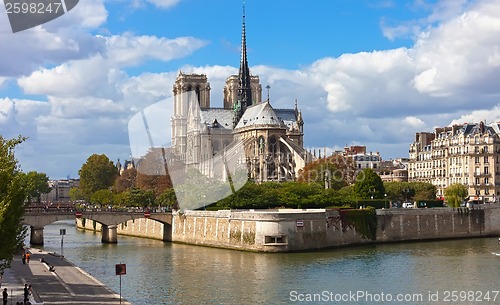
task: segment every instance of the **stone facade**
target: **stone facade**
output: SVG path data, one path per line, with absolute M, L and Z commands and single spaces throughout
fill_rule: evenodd
M 470 197 L 483 202 L 496 202 L 500 194 L 500 182 L 499 178 L 500 172 L 500 123 L 487 125 L 483 122 L 472 124 L 467 124 L 436 128 L 434 133 L 424 132 L 417 133 L 414 141 L 410 146 L 409 181 L 416 181 L 432 183 L 436 186 L 438 196 L 443 197 L 445 188 L 451 184 L 459 183 L 468 187 Z
M 210 85 L 205 74 L 187 74 L 180 72 L 173 87 L 174 99 L 174 111 L 171 119 L 172 127 L 172 146 L 170 158 L 183 165 L 193 167 L 207 177 L 216 178 L 219 166 L 216 160 L 223 160 L 226 166 L 233 164 L 246 165 L 249 178 L 257 182 L 294 180 L 298 172 L 312 157 L 303 147 L 303 131 L 304 121 L 296 100 L 294 109 L 274 109 L 269 99 L 269 91 L 267 100 L 262 101 L 262 87 L 258 76 L 251 75 L 247 61 L 245 23 L 243 19 L 241 57 L 239 74 L 228 76 L 224 89 L 222 108 L 213 107 L 210 102 Z M 224 170 L 223 176 L 226 171 L 230 172 L 234 169 Z

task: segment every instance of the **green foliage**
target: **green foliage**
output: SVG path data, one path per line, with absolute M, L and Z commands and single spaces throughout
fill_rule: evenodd
M 349 226 L 355 228 L 357 233 L 361 234 L 363 238 L 374 240 L 376 239 L 377 225 L 377 219 L 376 212 L 374 207 L 368 207 L 364 209 L 356 209 L 340 210 L 340 215 L 343 227 Z
M 155 204 L 160 206 L 165 207 L 177 208 L 177 200 L 176 195 L 174 189 L 170 188 L 165 191 L 161 194 L 155 199 Z
M 256 184 L 252 182 L 247 182 L 244 186 L 234 194 L 230 196 L 218 201 L 215 206 L 221 209 L 236 208 L 242 209 L 255 208 L 276 208 L 280 207 L 293 208 L 317 208 L 335 206 L 343 206 L 349 201 L 333 189 L 325 189 L 318 183 L 304 183 L 290 182 L 282 183 L 268 182 L 260 184 Z
M 146 207 L 150 206 L 155 203 L 155 198 L 153 190 L 145 190 L 134 188 L 123 193 L 122 201 L 120 205 L 130 207 Z
M 80 189 L 74 187 L 70 189 L 69 193 L 70 199 L 74 201 L 79 200 L 83 200 L 84 198 L 84 197 Z
M 92 194 L 97 191 L 103 189 L 108 189 L 113 185 L 118 173 L 117 169 L 105 154 L 97 155 L 99 154 L 92 154 L 87 160 L 85 164 L 84 163 L 79 171 L 80 181 L 80 189 L 87 200 L 91 198 Z
M 429 183 L 419 182 L 385 182 L 384 185 L 389 200 L 401 202 L 408 201 L 412 202 L 422 200 L 432 200 L 436 199 L 436 188 L 433 184 Z
M 24 214 L 24 203 L 27 194 L 24 176 L 19 169 L 17 160 L 15 159 L 14 152 L 15 147 L 27 139 L 19 136 L 15 139 L 7 140 L 0 136 L 0 271 L 6 268 L 10 265 L 14 253 L 22 243 L 26 233 L 21 224 L 21 220 Z
M 106 189 L 102 189 L 97 191 L 92 194 L 91 199 L 91 203 L 95 204 L 106 205 L 104 206 L 112 205 L 113 203 L 113 194 L 110 190 Z
M 436 192 L 437 194 L 436 186 L 430 183 L 418 182 L 411 182 L 410 184 L 413 188 L 415 191 L 415 195 L 413 199 L 416 201 L 423 200 L 432 200 L 436 199 Z
M 32 198 L 35 198 L 37 203 L 41 203 L 41 195 L 48 193 L 52 190 L 48 185 L 48 180 L 49 180 L 48 176 L 44 173 L 39 173 L 35 171 L 31 171 L 26 174 L 23 174 L 24 176 L 27 194 L 28 198 L 28 202 L 32 202 Z
M 360 199 L 369 199 L 372 195 L 374 199 L 384 199 L 385 190 L 384 185 L 379 175 L 369 168 L 368 168 L 358 173 L 355 179 L 356 181 L 354 186 L 354 190 L 357 195 Z
M 468 191 L 467 187 L 462 184 L 456 183 L 457 184 L 452 184 L 450 185 L 444 190 L 444 194 L 447 202 L 449 206 L 454 207 L 459 207 L 461 203 L 468 195 Z

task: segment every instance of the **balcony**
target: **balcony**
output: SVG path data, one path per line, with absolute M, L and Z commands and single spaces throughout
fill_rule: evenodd
M 491 173 L 474 173 L 474 175 L 472 176 L 477 177 L 491 177 Z

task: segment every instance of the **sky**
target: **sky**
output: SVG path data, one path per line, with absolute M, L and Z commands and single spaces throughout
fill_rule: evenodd
M 432 132 L 435 127 L 482 121 L 489 123 L 500 121 L 500 1 L 496 0 L 287 0 L 246 0 L 246 20 L 248 56 L 251 73 L 260 76 L 262 87 L 270 86 L 270 102 L 276 108 L 293 108 L 295 98 L 304 116 L 305 147 L 312 149 L 340 150 L 347 145 L 365 145 L 368 151 L 379 152 L 384 160 L 408 156 L 408 148 L 418 131 Z M 127 123 L 140 110 L 164 100 L 171 108 L 172 87 L 178 72 L 206 74 L 210 82 L 212 107 L 222 107 L 222 90 L 226 78 L 238 71 L 241 45 L 242 0 L 83 0 L 63 16 L 33 28 L 13 33 L 4 7 L 0 4 L 0 135 L 7 139 L 21 135 L 29 138 L 15 150 L 22 171 L 45 172 L 51 179 L 78 178 L 78 171 L 92 153 L 105 154 L 113 161 L 129 159 L 131 152 Z M 168 109 L 165 121 L 169 123 L 172 110 Z

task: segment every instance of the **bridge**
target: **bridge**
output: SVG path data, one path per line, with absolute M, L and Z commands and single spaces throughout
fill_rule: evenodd
M 142 218 L 146 218 L 163 223 L 166 229 L 164 240 L 171 240 L 172 224 L 172 216 L 171 212 L 140 212 L 118 211 L 53 211 L 47 212 L 40 210 L 27 210 L 21 223 L 30 227 L 30 244 L 35 245 L 43 245 L 43 231 L 45 226 L 54 222 L 64 220 L 69 220 L 78 218 L 82 218 L 96 221 L 102 225 L 102 243 L 117 243 L 117 226 L 130 220 Z

